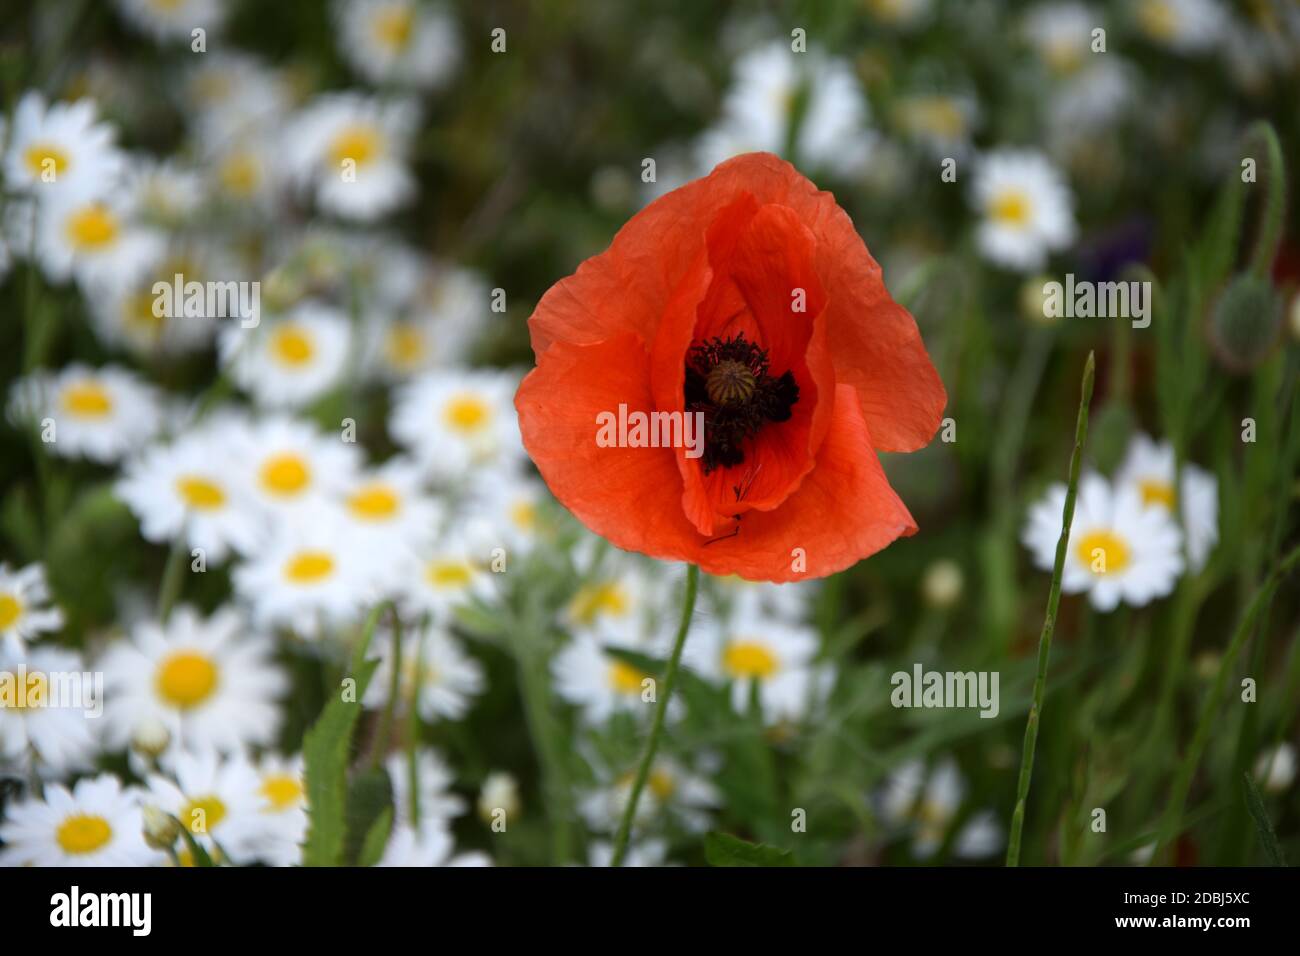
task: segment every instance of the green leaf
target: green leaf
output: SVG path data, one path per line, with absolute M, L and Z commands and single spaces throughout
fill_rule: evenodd
M 194 838 L 193 834 L 186 825 L 177 820 L 181 837 L 186 844 L 192 859 L 193 867 L 212 867 L 216 865 L 204 846 Z
M 359 866 L 375 866 L 381 858 L 390 836 L 393 822 L 394 810 L 391 805 L 382 810 L 371 826 L 364 839 L 357 861 Z
M 790 867 L 795 866 L 791 852 L 765 844 L 753 844 L 725 833 L 711 832 L 705 836 L 705 854 L 707 862 L 713 867 Z
M 303 863 L 307 866 L 336 866 L 342 864 L 347 832 L 347 772 L 353 733 L 363 708 L 361 703 L 378 664 L 378 660 L 364 660 L 377 622 L 386 605 L 381 605 L 371 612 L 353 657 L 354 686 L 348 688 L 348 693 L 332 697 L 317 720 L 305 735 L 303 747 L 309 822 L 303 850 Z
M 1255 823 L 1259 840 L 1269 858 L 1273 866 L 1287 866 L 1285 858 L 1257 787 L 1250 774 L 1243 772 L 1246 805 Z
M 369 839 L 375 823 L 387 812 L 390 818 L 390 828 L 393 804 L 392 789 L 387 772 L 380 767 L 360 775 L 353 780 L 348 791 L 346 812 L 347 826 L 347 836 L 345 850 L 345 860 L 359 863 L 365 847 L 365 841 Z

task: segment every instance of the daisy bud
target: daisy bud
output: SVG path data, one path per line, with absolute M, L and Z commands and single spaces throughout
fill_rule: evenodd
M 492 772 L 484 781 L 477 804 L 477 810 L 480 817 L 485 823 L 493 824 L 497 810 L 503 810 L 507 819 L 512 818 L 520 812 L 521 806 L 516 779 L 511 774 L 504 772 Z
M 1296 777 L 1296 751 L 1290 744 L 1282 743 L 1275 749 L 1270 749 L 1259 755 L 1253 770 L 1253 775 L 1263 789 L 1271 793 L 1279 793 L 1289 789 Z
M 144 840 L 149 846 L 157 850 L 166 850 L 172 847 L 180 834 L 179 821 L 153 804 L 147 804 L 142 808 Z
M 1044 275 L 1029 278 L 1020 289 L 1019 304 L 1025 318 L 1032 323 L 1042 325 L 1053 325 L 1059 320 L 1048 315 L 1045 305 L 1047 297 L 1046 286 L 1052 281 L 1051 277 Z
M 933 563 L 925 570 L 922 582 L 922 593 L 926 602 L 933 607 L 943 609 L 953 606 L 961 597 L 964 586 L 964 575 L 959 565 L 951 560 L 945 559 Z
M 132 735 L 131 744 L 132 749 L 150 760 L 158 758 L 169 747 L 171 740 L 171 735 L 167 728 L 161 721 L 154 719 L 141 722 L 135 729 Z
M 1269 280 L 1248 274 L 1233 277 L 1215 304 L 1210 318 L 1210 339 L 1222 364 L 1234 371 L 1244 372 L 1258 366 L 1273 346 L 1278 336 L 1281 307 L 1276 294 Z

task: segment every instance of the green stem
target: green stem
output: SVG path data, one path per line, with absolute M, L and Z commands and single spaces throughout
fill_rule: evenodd
M 1249 269 L 1257 276 L 1265 279 L 1269 276 L 1281 236 L 1286 206 L 1285 193 L 1286 177 L 1282 149 L 1276 131 L 1268 121 L 1257 121 L 1249 130 L 1249 139 L 1261 144 L 1266 154 L 1266 186 L 1265 199 Z
M 533 633 L 526 622 L 537 618 L 525 614 L 510 631 L 521 635 L 512 639 L 520 690 L 525 712 L 525 720 L 537 754 L 548 799 L 546 809 L 552 832 L 552 856 L 554 865 L 564 865 L 569 862 L 570 844 L 570 799 L 565 754 L 550 710 L 547 657 L 542 645 L 544 635 Z
M 1171 798 L 1162 824 L 1156 849 L 1151 858 L 1153 864 L 1159 859 L 1163 848 L 1180 830 L 1184 808 L 1193 777 L 1201 759 L 1214 723 L 1217 707 L 1236 659 L 1262 611 L 1271 601 L 1273 593 L 1287 574 L 1300 562 L 1300 546 L 1296 546 L 1282 559 L 1259 587 L 1238 625 L 1220 662 L 1213 686 L 1205 700 L 1192 742 L 1180 766 L 1171 791 Z
M 659 694 L 648 740 L 634 779 L 615 839 L 612 866 L 621 866 L 627 851 L 631 827 L 640 797 L 649 776 L 662 732 L 667 709 L 674 687 L 698 591 L 699 567 L 692 564 L 688 568 L 680 625 L 663 677 L 663 685 Z
M 1033 692 L 1033 701 L 1026 725 L 1017 792 L 1017 799 L 1011 822 L 1006 861 L 1007 866 L 1018 866 L 1025 812 L 1032 774 L 1038 730 L 1044 699 L 1048 664 L 1061 593 L 1061 582 L 1076 500 L 1081 466 L 1083 445 L 1087 434 L 1089 407 L 1092 396 L 1095 373 L 1095 355 L 1090 352 L 1084 368 L 1074 445 L 1070 460 L 1067 490 L 1063 513 L 1062 528 L 1057 547 L 1044 624 L 1040 636 L 1036 675 Z
M 393 642 L 390 680 L 387 700 L 384 709 L 381 713 L 380 720 L 371 749 L 370 762 L 371 769 L 377 769 L 387 752 L 397 704 L 401 690 L 402 662 L 402 632 L 400 618 L 395 607 L 392 611 Z M 418 684 L 418 674 L 413 678 Z
M 173 540 L 164 570 L 158 600 L 157 615 L 161 624 L 165 624 L 181 593 L 187 553 L 184 534 Z

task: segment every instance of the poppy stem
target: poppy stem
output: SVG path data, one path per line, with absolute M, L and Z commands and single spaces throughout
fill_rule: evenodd
M 1044 699 L 1048 664 L 1061 593 L 1063 571 L 1074 513 L 1079 481 L 1083 446 L 1088 430 L 1089 408 L 1092 396 L 1095 373 L 1095 355 L 1090 352 L 1084 368 L 1074 445 L 1070 460 L 1067 490 L 1063 511 L 1062 528 L 1057 547 L 1044 624 L 1040 636 L 1036 676 L 1033 691 L 1033 700 L 1026 725 L 1016 800 L 1009 833 L 1006 866 L 1018 866 L 1022 831 L 1034 760 L 1037 736 Z
M 632 824 L 640 797 L 650 773 L 665 720 L 666 711 L 673 691 L 694 608 L 699 583 L 699 567 L 691 563 L 688 567 L 680 624 L 670 656 L 663 674 L 662 687 L 658 697 L 648 740 L 634 779 L 615 839 L 611 866 L 618 867 L 622 865 L 627 849 Z

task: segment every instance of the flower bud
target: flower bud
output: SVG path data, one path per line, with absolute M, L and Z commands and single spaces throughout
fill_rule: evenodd
M 964 586 L 964 575 L 959 565 L 952 560 L 944 559 L 931 564 L 924 573 L 922 581 L 922 595 L 929 605 L 942 609 L 950 607 L 960 599 Z
M 1215 304 L 1210 319 L 1210 339 L 1219 360 L 1232 371 L 1246 372 L 1258 366 L 1276 343 L 1280 326 L 1281 303 L 1269 280 L 1249 274 L 1241 274 L 1231 280 Z
M 516 779 L 511 774 L 504 772 L 493 772 L 485 778 L 477 804 L 477 810 L 480 817 L 484 822 L 490 824 L 494 822 L 494 816 L 497 810 L 503 810 L 507 819 L 515 817 L 520 812 L 521 806 Z
M 154 760 L 167 750 L 171 742 L 171 734 L 165 725 L 157 719 L 150 719 L 141 722 L 134 729 L 131 740 L 131 748 L 147 759 Z
M 176 819 L 153 804 L 147 804 L 142 808 L 144 838 L 147 845 L 156 850 L 166 850 L 172 847 L 180 835 L 180 826 Z

